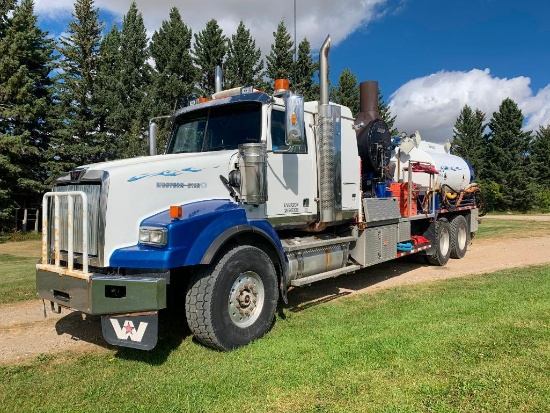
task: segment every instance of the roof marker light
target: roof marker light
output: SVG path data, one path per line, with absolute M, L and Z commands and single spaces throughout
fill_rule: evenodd
M 275 79 L 274 84 L 274 94 L 279 94 L 283 92 L 291 90 L 290 89 L 289 84 L 289 80 L 287 79 Z

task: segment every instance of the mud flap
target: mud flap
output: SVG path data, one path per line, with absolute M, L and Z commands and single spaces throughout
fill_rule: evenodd
M 115 315 L 103 316 L 101 320 L 103 337 L 109 344 L 145 350 L 151 350 L 156 346 L 158 337 L 158 312 L 153 312 L 149 313 Z

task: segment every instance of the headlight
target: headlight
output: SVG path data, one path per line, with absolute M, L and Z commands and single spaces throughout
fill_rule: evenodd
M 139 231 L 139 243 L 143 244 L 147 244 L 157 246 L 165 246 L 167 243 L 167 228 L 147 227 L 141 227 Z

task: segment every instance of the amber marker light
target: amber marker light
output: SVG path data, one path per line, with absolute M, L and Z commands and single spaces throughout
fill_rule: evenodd
M 183 215 L 183 210 L 182 206 L 170 206 L 170 217 L 173 219 L 181 219 Z
M 274 88 L 275 92 L 279 92 L 286 91 L 290 90 L 289 84 L 289 80 L 287 79 L 275 79 L 274 84 Z

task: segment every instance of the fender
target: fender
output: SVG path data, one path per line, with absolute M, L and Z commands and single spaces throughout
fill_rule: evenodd
M 267 239 L 277 249 L 281 264 L 285 262 L 282 253 L 282 246 L 276 232 L 266 220 L 247 220 L 245 209 L 227 200 L 209 200 L 183 205 L 183 217 L 179 219 L 171 219 L 168 210 L 155 215 L 142 221 L 141 226 L 162 227 L 168 229 L 168 244 L 162 248 L 140 244 L 115 250 L 111 257 L 110 262 L 112 267 L 169 269 L 178 267 L 209 263 L 220 246 L 233 235 L 244 232 L 252 232 L 260 235 Z

